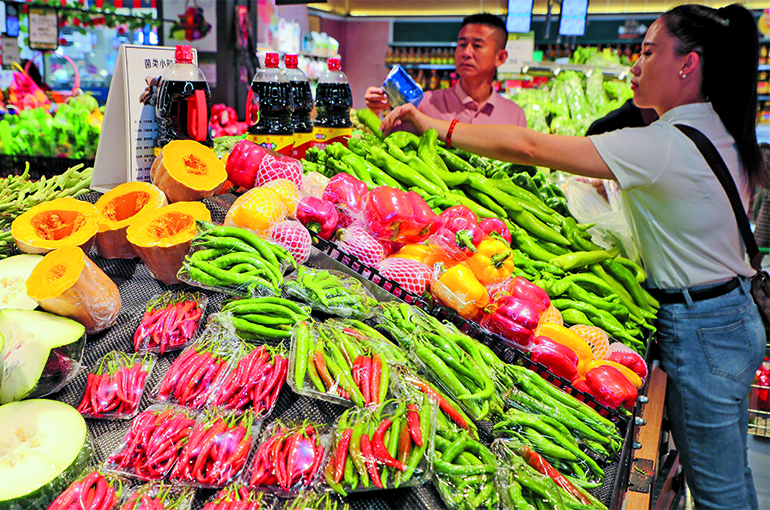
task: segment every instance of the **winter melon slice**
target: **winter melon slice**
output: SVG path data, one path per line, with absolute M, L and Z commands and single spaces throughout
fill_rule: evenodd
M 26 282 L 33 270 L 42 259 L 43 255 L 24 254 L 20 254 L 0 260 L 0 309 L 4 308 L 30 310 L 34 310 L 38 305 L 36 301 L 28 296 L 26 290 Z
M 73 407 L 57 401 L 37 399 L 11 403 L 0 407 L 0 482 L 0 510 L 45 509 L 78 475 L 87 465 L 92 455 L 85 420 Z
M 2 350 L 2 360 L 4 367 L 3 381 L 0 387 L 0 404 L 26 399 L 42 397 L 60 389 L 74 373 L 82 359 L 85 342 L 85 328 L 79 322 L 42 311 L 35 311 L 3 309 L 0 313 L 0 333 L 6 342 Z

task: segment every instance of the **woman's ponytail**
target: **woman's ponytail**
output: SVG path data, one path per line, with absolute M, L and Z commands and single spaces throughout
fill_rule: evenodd
M 734 139 L 746 173 L 752 185 L 759 184 L 764 178 L 761 155 L 756 138 L 758 55 L 759 37 L 756 20 L 751 12 L 739 4 L 734 4 L 718 9 L 714 9 L 700 5 L 689 4 L 679 6 L 669 11 L 663 16 L 670 33 L 678 39 L 677 52 L 682 55 L 693 51 L 700 54 L 702 65 L 701 93 L 713 106 L 728 131 Z

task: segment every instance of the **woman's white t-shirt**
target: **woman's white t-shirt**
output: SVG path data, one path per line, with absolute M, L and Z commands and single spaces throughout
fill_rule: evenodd
M 754 272 L 746 260 L 745 249 L 726 193 L 694 143 L 673 125 L 680 124 L 692 126 L 706 135 L 719 151 L 735 181 L 746 208 L 751 195 L 734 141 L 710 103 L 697 103 L 677 107 L 667 112 L 656 122 L 644 128 L 628 128 L 589 137 L 597 150 L 616 178 L 622 191 L 623 206 L 636 239 L 651 288 L 681 288 L 722 281 L 738 275 L 751 276 Z

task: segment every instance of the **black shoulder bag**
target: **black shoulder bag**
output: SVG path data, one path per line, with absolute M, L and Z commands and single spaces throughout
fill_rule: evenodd
M 740 196 L 734 181 L 721 156 L 711 141 L 700 131 L 692 127 L 680 124 L 674 125 L 693 141 L 713 171 L 725 190 L 732 206 L 743 241 L 750 259 L 750 263 L 757 273 L 751 277 L 751 293 L 764 322 L 766 331 L 770 333 L 770 275 L 761 268 L 762 255 L 759 251 L 754 235 L 751 231 L 748 218 L 741 201 Z

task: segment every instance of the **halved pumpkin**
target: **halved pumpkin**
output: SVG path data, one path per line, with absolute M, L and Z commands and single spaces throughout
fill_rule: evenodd
M 224 163 L 218 158 L 212 149 L 198 142 L 191 140 L 174 140 L 165 145 L 151 167 L 151 181 L 165 193 L 170 203 L 185 201 L 193 201 L 212 196 L 218 192 L 227 178 L 227 174 Z
M 98 212 L 93 204 L 67 197 L 36 205 L 18 217 L 12 222 L 11 229 L 12 236 L 19 250 L 25 253 L 44 254 L 56 249 L 69 246 L 78 246 L 87 254 L 93 244 L 96 236 Z
M 151 212 L 142 216 L 141 221 L 132 223 L 127 230 L 127 239 L 139 256 L 147 266 L 155 279 L 169 285 L 181 282 L 176 275 L 182 264 L 191 244 L 192 239 L 197 235 L 198 231 L 195 220 L 211 221 L 210 212 L 202 202 L 177 202 Z
M 71 246 L 58 249 L 48 253 L 32 272 L 26 283 L 27 294 L 33 299 L 46 311 L 75 320 L 82 324 L 88 334 L 98 333 L 114 324 L 121 309 L 121 298 L 117 285 L 78 247 Z
M 96 247 L 103 258 L 114 259 L 129 259 L 137 256 L 132 246 L 126 239 L 126 230 L 130 222 L 135 221 L 141 214 L 169 205 L 165 194 L 153 184 L 142 182 L 129 182 L 120 185 L 104 194 L 95 204 L 97 210 L 99 214 L 97 225 Z

